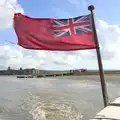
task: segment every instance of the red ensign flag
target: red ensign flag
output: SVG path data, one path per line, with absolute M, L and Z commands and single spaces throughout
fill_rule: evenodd
M 96 47 L 93 36 L 93 31 L 91 21 L 91 15 L 80 16 L 75 18 L 63 19 L 37 18 L 31 18 L 23 15 L 19 13 L 18 13 L 14 15 L 14 28 L 18 38 L 18 45 L 19 45 L 27 49 L 44 50 L 50 50 L 65 51 L 78 50 L 91 49 L 95 49 Z

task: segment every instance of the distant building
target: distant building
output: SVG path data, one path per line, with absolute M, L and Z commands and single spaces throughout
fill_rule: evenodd
M 70 73 L 76 73 L 83 72 L 87 72 L 87 69 L 81 68 L 83 69 L 78 69 L 70 70 Z
M 22 71 L 22 67 L 20 67 L 20 71 Z
M 20 68 L 19 70 L 14 70 L 9 67 L 8 68 L 7 70 L 2 70 L 0 71 L 0 75 L 38 75 L 40 72 L 40 70 L 32 68 L 33 69 L 24 69 Z
M 7 75 L 7 71 L 5 70 L 0 70 L 0 75 Z
M 11 67 L 8 67 L 8 70 L 11 70 Z

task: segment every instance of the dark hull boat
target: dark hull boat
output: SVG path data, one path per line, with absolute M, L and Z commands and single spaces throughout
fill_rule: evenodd
M 17 78 L 33 78 L 33 76 L 31 75 L 29 76 L 17 76 Z

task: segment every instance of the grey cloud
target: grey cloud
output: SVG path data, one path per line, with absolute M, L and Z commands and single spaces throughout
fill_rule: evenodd
M 62 62 L 57 61 L 53 61 L 53 64 L 58 65 L 62 66 L 60 65 L 64 66 L 63 65 L 67 66 L 65 65 L 70 66 L 72 66 L 65 62 L 60 61 Z

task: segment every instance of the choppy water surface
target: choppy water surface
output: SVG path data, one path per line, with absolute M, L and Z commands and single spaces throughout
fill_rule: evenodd
M 76 77 L 78 76 L 66 77 L 42 78 L 36 79 L 38 78 L 18 79 L 14 76 L 9 77 L 7 76 L 0 76 L 0 120 L 85 120 L 95 116 L 96 113 L 100 111 L 103 107 L 102 99 L 101 90 L 100 84 L 98 76 L 84 77 Z M 111 101 L 120 96 L 120 77 L 118 76 L 108 76 L 106 77 L 107 83 L 109 96 Z

